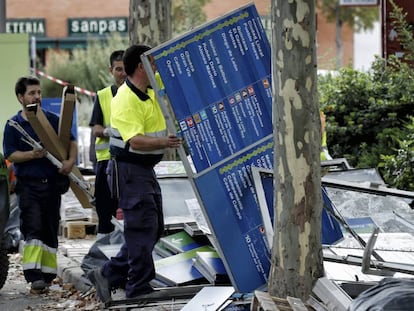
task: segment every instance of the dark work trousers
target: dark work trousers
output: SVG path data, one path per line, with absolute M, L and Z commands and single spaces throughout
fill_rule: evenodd
M 111 194 L 107 180 L 106 167 L 107 169 L 108 160 L 98 161 L 96 168 L 95 191 L 95 202 L 96 210 L 98 218 L 98 233 L 109 233 L 114 230 L 114 226 L 111 222 L 112 216 L 116 216 L 116 211 L 118 207 L 118 200 L 111 198 Z
M 156 179 L 154 171 L 150 168 L 142 167 L 138 165 L 122 162 L 118 162 L 120 192 L 119 205 L 123 209 L 124 223 L 124 233 L 125 241 L 119 253 L 104 264 L 102 271 L 103 276 L 106 277 L 113 288 L 125 287 L 125 294 L 127 298 L 131 298 L 141 294 L 149 293 L 153 290 L 149 283 L 155 276 L 155 271 L 152 253 L 154 247 L 164 229 L 161 194 L 159 185 Z
M 39 240 L 49 247 L 57 250 L 58 246 L 58 232 L 60 216 L 61 195 L 56 189 L 55 182 L 49 182 L 27 181 L 21 180 L 17 182 L 15 190 L 18 196 L 19 202 L 21 226 L 21 230 L 25 241 L 34 240 Z M 49 283 L 56 277 L 56 274 L 42 272 L 41 269 L 24 269 L 24 275 L 27 282 L 32 282 L 36 280 L 43 279 Z

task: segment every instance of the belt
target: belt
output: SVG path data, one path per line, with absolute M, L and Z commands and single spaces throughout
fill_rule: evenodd
M 38 183 L 44 184 L 52 182 L 53 181 L 49 178 L 39 178 L 23 176 L 22 177 L 18 177 L 18 180 L 25 182 Z

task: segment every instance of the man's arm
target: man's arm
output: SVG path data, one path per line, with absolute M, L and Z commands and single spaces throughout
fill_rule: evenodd
M 22 149 L 18 146 L 22 136 L 18 134 L 17 130 L 14 129 L 7 123 L 4 129 L 3 143 L 4 157 L 11 162 L 19 163 L 41 158 L 46 156 L 46 150 L 42 148 L 34 148 L 30 150 L 29 144 L 26 148 Z
M 177 148 L 182 144 L 182 140 L 176 136 L 171 134 L 165 137 L 153 137 L 142 135 L 137 135 L 133 137 L 129 140 L 130 147 L 135 150 L 148 151 L 167 148 Z
M 109 129 L 106 128 L 99 124 L 95 124 L 92 129 L 92 132 L 95 137 L 106 137 L 110 136 L 109 133 Z
M 26 151 L 16 151 L 9 155 L 7 158 L 10 162 L 18 163 L 25 162 L 36 159 L 40 159 L 46 155 L 46 150 L 44 149 L 32 149 L 34 150 Z
M 107 132 L 105 132 L 104 122 L 104 118 L 98 95 L 96 95 L 93 108 L 91 119 L 89 125 L 92 126 L 92 132 L 95 137 L 105 137 L 109 136 Z

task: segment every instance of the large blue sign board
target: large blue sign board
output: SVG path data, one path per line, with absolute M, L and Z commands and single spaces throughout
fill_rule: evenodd
M 207 25 L 175 41 L 152 53 L 163 81 L 183 136 L 189 148 L 191 156 L 197 171 L 201 171 L 272 133 L 271 111 L 270 46 L 255 7 L 251 5 Z
M 266 285 L 271 263 L 270 250 L 264 233 L 264 229 L 250 168 L 256 166 L 271 169 L 273 165 L 272 111 L 270 46 L 255 6 L 250 4 L 226 15 L 148 52 L 153 56 L 159 72 L 165 86 L 165 91 L 195 168 L 196 172 L 193 179 L 200 203 L 217 243 L 218 250 L 227 269 L 233 285 L 240 292 L 249 292 Z
M 275 217 L 273 204 L 274 200 L 273 170 L 269 170 L 252 166 L 252 171 L 253 179 L 258 199 L 265 230 L 267 236 L 268 244 L 272 246 L 273 240 L 274 223 Z M 328 196 L 327 192 L 323 186 L 322 190 L 323 206 L 321 217 L 321 240 L 322 244 L 333 244 L 339 241 L 343 238 L 342 229 L 340 224 L 335 216 L 337 213 L 334 209 L 333 203 Z
M 250 168 L 256 166 L 271 169 L 273 162 L 273 136 L 269 137 L 260 143 L 254 144 L 236 157 L 197 177 L 194 180 L 204 204 L 206 213 L 222 251 L 223 256 L 228 264 L 234 285 L 239 291 L 249 292 L 267 283 L 271 262 L 270 248 L 267 243 L 263 221 Z

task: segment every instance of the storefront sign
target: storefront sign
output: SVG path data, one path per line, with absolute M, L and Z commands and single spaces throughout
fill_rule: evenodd
M 68 19 L 68 30 L 69 36 L 90 35 L 102 35 L 116 32 L 123 33 L 127 33 L 128 29 L 128 21 L 127 17 L 114 17 L 112 18 L 78 18 Z
M 343 6 L 375 6 L 379 5 L 378 0 L 340 0 L 340 5 Z
M 46 32 L 46 28 L 45 19 L 7 19 L 6 24 L 6 33 L 26 33 L 38 36 L 45 36 Z

